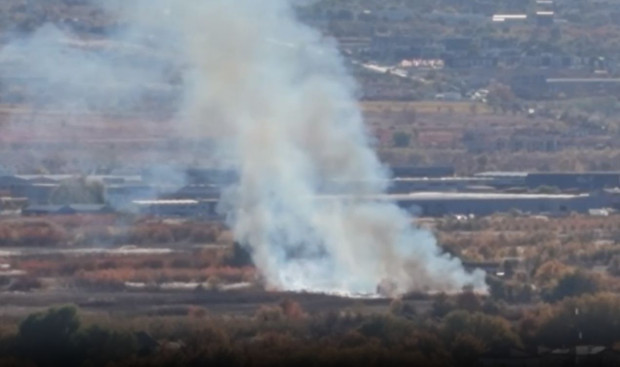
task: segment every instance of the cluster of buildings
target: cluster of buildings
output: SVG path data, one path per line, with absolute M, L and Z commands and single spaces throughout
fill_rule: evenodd
M 343 47 L 350 47 L 349 53 L 365 60 L 374 60 L 376 64 L 398 65 L 393 69 L 411 78 L 424 77 L 429 71 L 444 69 L 449 72 L 467 72 L 467 79 L 473 87 L 487 84 L 492 78 L 510 86 L 517 96 L 526 99 L 545 97 L 552 98 L 559 95 L 570 96 L 578 96 L 618 92 L 620 83 L 613 75 L 617 74 L 620 65 L 617 59 L 608 55 L 591 54 L 579 55 L 566 51 L 555 49 L 539 49 L 532 51 L 515 38 L 489 36 L 480 38 L 475 36 L 455 36 L 439 39 L 409 35 L 387 34 L 374 36 L 365 44 L 359 42 L 354 45 L 344 43 Z
M 562 17 L 574 6 L 554 0 L 518 1 L 510 4 L 481 0 L 466 2 L 455 0 L 453 11 L 437 9 L 427 12 L 419 12 L 405 4 L 379 6 L 371 9 L 353 8 L 348 5 L 325 9 L 300 9 L 300 15 L 303 20 L 319 28 L 332 29 L 334 24 L 342 23 L 342 31 L 334 33 L 344 53 L 365 64 L 383 65 L 394 74 L 417 79 L 439 69 L 460 73 L 469 89 L 479 88 L 494 80 L 510 86 L 518 97 L 525 99 L 556 98 L 563 96 L 578 96 L 605 95 L 620 91 L 620 82 L 614 77 L 620 70 L 620 56 L 614 51 L 592 51 L 586 46 L 576 49 L 561 42 L 563 30 L 570 21 Z M 476 34 L 463 34 L 444 32 L 447 36 L 428 35 L 438 27 L 452 28 L 477 27 L 485 24 L 489 31 Z M 551 34 L 536 41 L 520 39 L 518 35 L 523 29 L 538 30 L 543 34 Z M 615 12 L 620 11 L 617 5 L 605 3 L 605 7 Z M 376 93 L 372 91 L 364 98 L 373 99 Z M 394 93 L 388 89 L 384 93 Z
M 573 212 L 584 213 L 609 213 L 620 208 L 620 172 L 548 173 L 504 172 L 486 172 L 467 177 L 456 176 L 453 167 L 392 167 L 393 177 L 387 182 L 388 190 L 385 194 L 365 197 L 364 200 L 393 202 L 414 215 L 421 216 L 470 215 L 482 216 L 500 212 L 517 212 L 537 214 L 561 215 Z M 94 175 L 85 177 L 86 181 L 98 181 L 102 191 L 102 203 L 64 203 L 60 205 L 50 205 L 50 197 L 71 175 L 8 175 L 0 177 L 1 209 L 5 214 L 44 215 L 91 213 L 131 212 L 149 216 L 221 219 L 218 207 L 222 190 L 238 181 L 234 171 L 214 169 L 191 169 L 185 171 L 182 183 L 171 184 L 159 181 L 148 175 Z M 336 191 L 323 190 L 317 199 L 327 200 L 346 199 L 349 194 L 346 184 L 338 183 Z

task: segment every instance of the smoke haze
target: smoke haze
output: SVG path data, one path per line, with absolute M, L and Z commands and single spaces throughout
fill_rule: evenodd
M 62 73 L 33 57 L 25 66 L 41 79 L 62 85 L 67 80 L 123 84 L 122 93 L 110 92 L 104 96 L 86 93 L 78 86 L 55 96 L 67 102 L 75 102 L 70 96 L 81 95 L 79 106 L 115 106 L 139 99 L 144 86 L 168 83 L 170 69 L 179 72 L 179 101 L 176 105 L 175 133 L 182 137 L 205 133 L 226 142 L 217 154 L 218 163 L 233 166 L 239 173 L 240 183 L 226 191 L 221 206 L 238 241 L 251 250 L 255 262 L 269 286 L 281 289 L 351 294 L 374 294 L 381 281 L 393 282 L 395 294 L 415 290 L 451 291 L 470 284 L 480 289 L 484 288 L 484 272 L 466 273 L 458 259 L 442 254 L 430 232 L 413 228 L 409 214 L 388 201 L 368 199 L 381 197 L 388 174 L 373 152 L 355 97 L 355 83 L 347 73 L 334 42 L 296 21 L 289 0 L 214 0 L 194 1 L 152 0 L 126 2 L 101 1 L 100 5 L 121 17 L 126 29 L 111 35 L 112 39 L 129 44 L 147 44 L 152 53 L 165 56 L 153 62 L 119 63 L 103 54 L 94 55 L 85 50 L 59 54 L 48 50 L 53 57 L 46 60 L 61 68 Z M 21 51 L 46 50 L 50 35 L 60 31 L 48 29 L 34 34 Z M 324 191 L 346 193 L 346 197 L 318 195 Z

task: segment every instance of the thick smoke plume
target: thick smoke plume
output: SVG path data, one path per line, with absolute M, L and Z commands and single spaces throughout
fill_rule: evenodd
M 470 284 L 478 288 L 484 288 L 483 272 L 467 273 L 458 259 L 441 253 L 431 233 L 413 228 L 410 216 L 394 204 L 381 199 L 388 174 L 372 150 L 354 94 L 354 83 L 347 73 L 334 43 L 296 20 L 289 0 L 193 0 L 152 0 L 126 2 L 101 1 L 100 5 L 122 16 L 122 21 L 129 25 L 122 35 L 128 43 L 148 33 L 155 34 L 159 51 L 175 60 L 170 63 L 181 70 L 183 93 L 176 120 L 178 130 L 186 135 L 206 132 L 227 142 L 218 157 L 239 171 L 240 183 L 226 192 L 222 205 L 238 241 L 251 249 L 254 260 L 268 284 L 274 288 L 351 294 L 376 292 L 378 284 L 388 280 L 396 294 L 414 290 L 451 291 Z M 131 83 L 159 83 L 160 74 L 150 81 L 152 71 L 127 75 Z M 344 194 L 328 196 L 321 192 L 334 192 Z
M 201 129 L 208 129 L 233 139 L 227 153 L 240 172 L 240 184 L 226 195 L 230 222 L 238 240 L 251 248 L 255 262 L 270 285 L 284 289 L 355 293 L 374 293 L 378 284 L 385 280 L 392 282 L 397 293 L 416 289 L 453 290 L 468 284 L 483 287 L 483 273 L 467 274 L 458 260 L 441 254 L 430 233 L 413 229 L 409 215 L 390 202 L 369 201 L 368 197 L 382 194 L 385 188 L 380 184 L 387 175 L 370 146 L 353 92 L 353 85 L 333 44 L 295 19 L 288 1 L 213 0 L 197 2 L 182 1 L 166 2 L 165 17 L 180 26 L 191 71 L 187 76 L 190 89 L 186 101 L 184 117 Z M 319 189 L 332 186 L 337 182 L 339 192 L 346 192 L 349 197 L 319 197 Z

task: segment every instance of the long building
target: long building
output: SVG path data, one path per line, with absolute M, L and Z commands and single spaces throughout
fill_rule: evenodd
M 572 190 L 584 192 L 588 192 L 605 189 L 620 188 L 620 172 L 603 172 L 591 171 L 589 172 L 485 172 L 476 174 L 475 177 L 491 179 L 489 186 L 499 187 L 516 187 L 520 186 L 532 189 L 536 189 L 543 186 L 554 187 L 560 190 Z
M 620 172 L 548 173 L 504 172 L 488 172 L 469 177 L 455 177 L 450 167 L 402 167 L 398 169 L 393 167 L 394 173 L 404 177 L 397 176 L 389 181 L 387 194 L 366 198 L 370 200 L 390 200 L 417 215 L 436 216 L 455 214 L 469 214 L 482 215 L 513 210 L 534 213 L 586 212 L 592 209 L 618 207 L 618 194 L 613 194 L 611 189 L 620 188 Z M 172 183 L 162 183 L 152 182 L 143 176 L 87 176 L 88 179 L 100 181 L 103 185 L 105 202 L 118 210 L 134 210 L 132 202 L 143 200 L 139 211 L 154 215 L 199 216 L 203 215 L 212 216 L 213 208 L 205 207 L 206 203 L 217 202 L 223 189 L 234 182 L 232 171 L 218 170 L 195 170 L 188 173 L 186 182 Z M 12 176 L 0 176 L 0 191 L 4 196 L 26 198 L 31 205 L 48 205 L 50 194 L 64 181 L 76 175 L 16 175 Z M 335 183 L 319 189 L 320 197 L 346 197 L 357 190 L 351 189 L 362 183 L 351 182 Z M 544 194 L 554 190 L 542 190 L 543 187 L 555 187 L 564 193 L 554 195 Z M 424 177 L 414 177 L 420 173 Z M 441 177 L 433 177 L 434 173 Z
M 362 200 L 376 201 L 380 202 L 385 201 L 395 202 L 398 206 L 417 216 L 428 216 L 432 217 L 450 215 L 472 215 L 483 216 L 498 213 L 516 211 L 533 214 L 539 214 L 544 213 L 554 215 L 567 214 L 571 212 L 586 213 L 592 209 L 607 208 L 620 208 L 620 192 L 602 192 L 590 194 L 553 194 L 505 193 L 441 192 L 416 192 L 408 194 L 380 195 L 363 197 Z M 340 199 L 347 200 L 347 196 L 321 196 L 321 200 Z M 360 199 L 351 197 L 351 201 Z
M 448 166 L 391 166 L 390 169 L 393 177 L 398 178 L 420 178 L 424 177 L 431 178 L 447 177 L 454 176 L 455 172 L 454 167 Z
M 472 193 L 418 192 L 406 195 L 392 195 L 382 199 L 395 201 L 401 207 L 415 215 L 424 216 L 438 216 L 462 214 L 471 214 L 481 216 L 502 212 L 509 212 L 515 210 L 526 213 L 537 214 L 541 213 L 556 214 L 566 214 L 571 212 L 586 213 L 592 209 L 611 207 L 617 207 L 620 203 L 620 196 L 605 192 L 590 194 L 521 194 L 499 193 Z
M 586 213 L 593 209 L 616 207 L 620 209 L 620 192 L 602 192 L 594 194 L 532 194 L 437 192 L 418 192 L 409 194 L 382 195 L 361 197 L 355 197 L 343 195 L 322 195 L 316 199 L 327 202 L 331 200 L 363 200 L 379 202 L 386 201 L 393 202 L 413 215 L 435 217 L 449 215 L 470 215 L 483 216 L 503 212 L 517 211 L 525 213 L 558 215 L 567 214 L 571 212 Z M 208 200 L 164 200 L 134 201 L 137 211 L 143 214 L 166 217 L 193 217 L 216 218 L 220 215 L 217 212 L 218 199 Z
M 563 190 L 572 189 L 586 191 L 598 190 L 608 188 L 616 188 L 620 187 L 620 172 L 585 172 L 581 173 L 563 172 L 552 172 L 550 173 L 530 173 L 526 176 L 525 181 L 526 186 L 530 188 L 534 188 L 542 186 L 547 186 L 556 187 Z

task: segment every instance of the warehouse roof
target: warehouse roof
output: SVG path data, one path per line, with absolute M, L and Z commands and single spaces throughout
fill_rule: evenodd
M 545 199 L 571 199 L 590 196 L 587 194 L 541 194 L 519 193 L 489 193 L 467 192 L 415 192 L 407 194 L 386 194 L 359 196 L 349 196 L 323 195 L 319 198 L 327 199 L 340 198 L 344 199 L 351 198 L 374 200 L 387 200 L 398 201 L 409 200 L 413 201 L 420 200 L 487 200 L 526 199 L 530 200 Z

